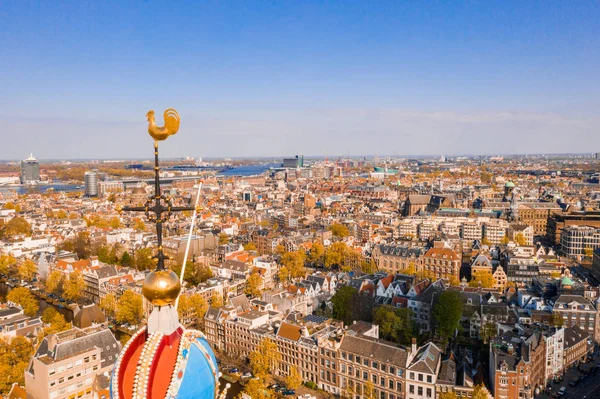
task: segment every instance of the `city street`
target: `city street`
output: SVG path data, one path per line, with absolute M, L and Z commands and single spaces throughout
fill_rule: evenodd
M 536 396 L 536 399 L 548 399 L 553 397 L 551 394 L 559 391 L 561 387 L 566 386 L 566 394 L 560 398 L 567 399 L 600 399 L 600 372 L 594 374 L 594 372 L 574 387 L 569 386 L 569 382 L 578 377 L 582 377 L 582 373 L 578 372 L 575 368 L 570 369 L 564 377 L 563 381 L 558 384 L 553 384 L 551 390 L 553 392 L 550 394 L 543 393 Z

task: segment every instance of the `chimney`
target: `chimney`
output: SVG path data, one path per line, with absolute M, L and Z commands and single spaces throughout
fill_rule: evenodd
M 416 354 L 417 350 L 417 343 L 416 338 L 412 338 L 411 350 L 411 354 L 414 355 Z

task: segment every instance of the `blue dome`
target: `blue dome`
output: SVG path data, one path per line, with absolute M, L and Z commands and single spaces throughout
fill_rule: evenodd
M 189 342 L 186 349 L 183 349 L 179 363 L 179 369 L 174 371 L 173 380 L 170 391 L 169 399 L 214 399 L 217 388 L 218 376 L 217 362 L 213 352 L 208 343 L 204 337 L 198 337 Z M 181 345 L 186 345 L 183 341 Z

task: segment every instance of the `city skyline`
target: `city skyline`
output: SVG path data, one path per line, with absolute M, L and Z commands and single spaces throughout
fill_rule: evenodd
M 183 116 L 180 139 L 161 150 L 163 156 L 260 157 L 301 153 L 332 157 L 348 153 L 436 154 L 585 153 L 600 148 L 599 121 L 596 111 L 600 98 L 593 82 L 599 79 L 598 33 L 600 26 L 597 5 L 580 2 L 575 6 L 557 2 L 462 4 L 430 4 L 426 5 L 379 3 L 377 7 L 336 3 L 260 4 L 249 7 L 242 3 L 203 5 L 180 3 L 177 8 L 159 4 L 98 5 L 93 3 L 38 5 L 23 2 L 3 5 L 0 20 L 5 29 L 0 34 L 4 94 L 0 102 L 0 120 L 11 136 L 0 151 L 0 159 L 14 159 L 33 151 L 40 159 L 95 159 L 144 157 L 148 148 L 142 143 L 144 116 L 150 107 L 158 112 L 157 123 L 162 123 L 162 109 L 175 106 Z

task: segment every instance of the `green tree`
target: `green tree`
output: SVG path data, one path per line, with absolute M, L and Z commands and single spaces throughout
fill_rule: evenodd
M 184 273 L 184 281 L 193 286 L 198 284 L 196 269 L 194 264 L 190 259 L 186 263 L 186 267 Z M 181 266 L 183 261 L 179 262 L 179 261 L 172 266 L 172 270 L 179 276 L 181 276 Z
M 143 315 L 143 302 L 141 296 L 130 290 L 125 290 L 117 302 L 116 311 L 116 321 L 119 323 L 128 323 L 132 325 L 137 325 L 141 322 Z
M 302 383 L 302 377 L 297 367 L 296 366 L 292 366 L 288 375 L 286 376 L 285 381 L 286 385 L 289 389 L 296 390 Z
M 340 238 L 346 237 L 349 236 L 349 232 L 348 228 L 344 225 L 339 223 L 335 223 L 330 226 L 329 226 L 328 230 L 332 232 L 333 236 Z
M 337 291 L 334 295 L 331 300 L 333 307 L 333 318 L 343 321 L 346 325 L 350 325 L 352 322 L 352 315 L 350 311 L 351 302 L 355 294 L 357 294 L 357 290 L 355 288 L 348 286 L 344 286 Z
M 119 262 L 121 266 L 130 267 L 132 267 L 134 263 L 134 259 L 131 256 L 127 251 L 124 251 Z
M 14 382 L 24 387 L 24 380 L 25 370 L 33 354 L 34 349 L 32 344 L 27 338 L 23 337 L 5 338 L 0 336 L 0 394 L 7 395 Z
M 459 322 L 463 311 L 463 304 L 458 293 L 453 291 L 445 290 L 440 296 L 433 309 L 432 315 L 437 325 L 438 332 L 442 338 L 447 339 L 453 337 L 456 330 L 459 326 Z
M 152 250 L 149 248 L 138 249 L 135 253 L 135 257 L 134 257 L 136 269 L 141 271 L 154 269 L 155 264 L 152 258 Z
M 33 279 L 33 278 L 37 273 L 37 265 L 31 260 L 27 259 L 21 263 L 18 268 L 18 272 L 19 276 L 22 280 L 29 281 Z
M 65 299 L 76 302 L 81 298 L 86 285 L 82 275 L 78 272 L 73 272 L 69 274 L 69 278 L 65 280 L 64 285 L 64 290 L 63 295 Z
M 377 307 L 373 314 L 373 323 L 380 326 L 379 327 L 380 334 L 382 338 L 403 344 L 407 344 L 410 343 L 413 336 L 414 329 L 411 317 L 411 310 L 407 308 L 395 308 L 388 305 Z
M 91 254 L 91 246 L 89 237 L 89 233 L 87 231 L 83 231 L 78 233 L 74 239 L 69 239 L 64 241 L 58 246 L 59 250 L 64 250 L 70 252 L 75 252 L 80 259 L 87 259 Z
M 23 217 L 15 216 L 6 224 L 5 235 L 6 237 L 11 238 L 16 236 L 23 235 L 30 236 L 32 232 L 31 231 L 31 227 L 29 223 Z
M 101 262 L 111 265 L 118 263 L 118 259 L 116 256 L 116 250 L 112 251 L 108 246 L 99 246 L 96 251 L 96 255 L 98 256 L 98 260 Z
M 482 340 L 484 344 L 488 343 L 490 339 L 494 338 L 497 334 L 497 327 L 495 323 L 490 322 L 486 322 L 481 326 L 480 335 Z
M 248 278 L 246 282 L 247 284 L 245 290 L 246 294 L 259 299 L 261 295 L 262 279 L 259 273 L 252 273 Z
M 28 289 L 24 287 L 16 287 L 9 292 L 7 296 L 7 300 L 14 303 L 19 305 L 23 308 L 24 314 L 30 317 L 35 316 L 39 308 L 38 302 Z

